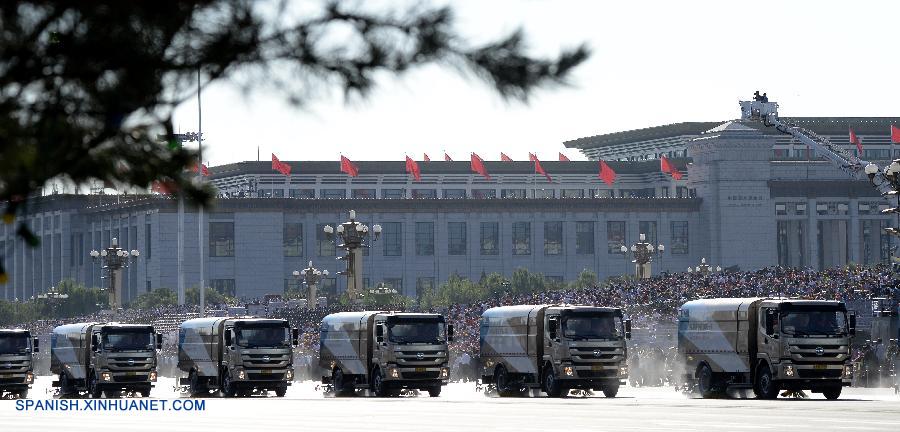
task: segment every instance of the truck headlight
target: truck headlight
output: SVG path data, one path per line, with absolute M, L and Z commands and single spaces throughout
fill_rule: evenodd
M 101 375 L 101 380 L 104 381 L 112 381 L 112 376 L 110 372 L 102 372 Z
M 238 373 L 237 377 L 239 380 L 243 380 L 246 378 L 246 374 L 244 370 L 240 370 Z
M 574 368 L 571 366 L 565 366 L 564 368 L 563 366 L 563 371 L 564 375 L 569 376 L 574 376 Z
M 628 374 L 628 367 L 626 366 L 623 366 L 619 367 L 619 375 L 622 376 L 627 376 Z
M 842 377 L 845 379 L 852 379 L 853 375 L 853 370 L 851 366 L 849 365 L 845 365 L 843 366 Z
M 441 368 L 441 378 L 448 378 L 449 376 L 449 369 L 447 368 Z
M 34 381 L 34 375 L 32 372 L 28 372 L 27 374 L 26 372 L 25 383 L 28 384 L 32 384 Z
M 294 375 L 292 370 L 290 369 L 288 369 L 285 375 L 286 380 L 292 380 Z
M 155 371 L 151 371 L 149 375 L 149 380 L 152 382 L 156 382 L 157 380 L 157 372 Z
M 795 373 L 793 365 L 788 365 L 784 366 L 784 375 L 787 377 L 792 377 L 796 374 Z
M 389 373 L 390 377 L 395 378 L 399 378 L 399 372 L 395 367 L 391 367 L 390 369 L 389 367 Z

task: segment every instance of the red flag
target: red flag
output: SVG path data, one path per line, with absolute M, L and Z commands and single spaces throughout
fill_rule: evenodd
M 174 182 L 168 181 L 160 181 L 158 180 L 153 182 L 151 188 L 151 192 L 160 194 L 165 195 L 172 195 L 174 190 L 176 189 Z
M 428 153 L 424 154 L 424 162 L 429 162 L 431 161 L 429 156 L 426 154 Z
M 863 154 L 863 149 L 862 144 L 860 138 L 856 135 L 852 129 L 851 127 L 849 130 L 849 140 L 851 144 L 855 144 L 858 151 L 858 154 L 861 158 Z
M 451 157 L 445 152 L 444 156 L 444 160 L 447 161 L 452 161 Z
M 547 178 L 548 182 L 552 182 L 552 178 L 542 167 L 540 162 L 535 154 L 529 152 L 529 158 L 534 164 L 534 168 L 535 172 L 543 175 Z
M 341 171 L 353 177 L 358 177 L 358 167 L 354 163 L 344 156 L 342 154 L 341 159 Z
M 500 156 L 501 161 L 508 162 L 513 162 L 513 160 L 508 156 L 504 153 L 502 152 L 501 151 Z
M 491 178 L 483 164 L 483 160 L 475 153 L 471 153 L 471 167 L 472 171 L 480 174 L 486 178 L 487 180 L 491 180 Z
M 616 172 L 603 161 L 602 160 L 599 162 L 600 166 L 600 171 L 598 177 L 602 179 L 607 185 L 612 186 L 615 180 L 616 176 Z
M 680 180 L 683 176 L 668 160 L 665 156 L 661 156 L 660 162 L 661 166 L 661 171 L 669 174 L 676 180 Z
M 407 156 L 406 159 L 406 172 L 413 175 L 416 181 L 421 181 L 420 175 L 420 171 L 418 165 L 414 160 Z
M 286 163 L 282 162 L 278 159 L 274 153 L 272 155 L 272 169 L 277 171 L 284 175 L 290 175 L 291 171 L 291 166 Z
M 203 176 L 209 176 L 209 172 L 208 167 L 204 164 L 200 164 L 200 171 Z M 198 164 L 194 164 L 191 169 L 191 172 L 196 173 L 198 172 L 197 165 Z
M 568 162 L 570 162 L 570 159 L 562 153 L 560 151 L 559 156 L 559 161 Z
M 900 128 L 898 128 L 894 125 L 892 124 L 890 128 L 891 141 L 892 145 L 894 143 L 900 143 Z

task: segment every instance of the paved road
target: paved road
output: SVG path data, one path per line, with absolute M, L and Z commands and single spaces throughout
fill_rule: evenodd
M 205 411 L 171 411 L 173 400 L 186 401 L 171 388 L 171 381 L 163 381 L 154 391 L 153 396 L 167 402 L 167 411 L 116 412 L 112 411 L 18 411 L 16 401 L 0 401 L 0 431 L 96 431 L 111 430 L 132 432 L 147 431 L 214 430 L 223 431 L 270 431 L 281 430 L 304 431 L 379 431 L 402 430 L 454 431 L 595 430 L 628 431 L 632 430 L 669 431 L 694 430 L 713 431 L 778 430 L 785 431 L 853 431 L 900 430 L 900 398 L 887 389 L 847 389 L 839 401 L 827 401 L 815 394 L 808 400 L 786 399 L 763 401 L 751 399 L 727 399 L 711 400 L 691 399 L 675 393 L 671 388 L 623 388 L 615 400 L 602 397 L 572 397 L 564 399 L 534 398 L 491 398 L 475 392 L 472 385 L 452 384 L 438 399 L 424 396 L 393 399 L 355 398 L 326 398 L 310 383 L 301 383 L 291 387 L 286 398 L 205 399 Z M 54 400 L 48 392 L 49 379 L 41 377 L 30 396 L 33 401 Z M 427 427 L 412 426 L 418 421 L 427 422 Z

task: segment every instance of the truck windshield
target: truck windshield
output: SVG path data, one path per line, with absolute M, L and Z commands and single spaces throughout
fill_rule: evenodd
M 611 313 L 595 314 L 575 314 L 569 315 L 563 318 L 563 334 L 566 338 L 575 339 L 615 339 L 621 337 L 622 318 Z
M 21 333 L 16 334 L 0 334 L 0 354 L 19 354 L 27 352 L 29 348 L 29 337 Z
M 784 334 L 796 336 L 834 336 L 846 334 L 846 321 L 845 312 L 841 310 L 825 310 L 805 309 L 803 310 L 789 310 L 782 312 L 781 316 L 782 330 Z
M 388 323 L 388 328 L 390 341 L 396 343 L 429 343 L 434 344 L 441 343 L 445 343 L 446 339 L 445 334 L 445 323 L 435 320 L 418 320 L 403 319 Z
M 263 325 L 246 325 L 240 326 L 235 329 L 236 342 L 238 346 L 250 348 L 261 347 L 278 347 L 289 346 L 289 330 L 286 326 L 279 324 L 265 324 Z
M 150 350 L 154 349 L 155 343 L 155 334 L 147 329 L 116 329 L 105 331 L 102 336 L 103 347 L 108 350 L 114 351 L 129 350 Z

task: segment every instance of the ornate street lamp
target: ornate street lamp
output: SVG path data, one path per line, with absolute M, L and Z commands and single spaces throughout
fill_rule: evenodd
M 635 264 L 635 277 L 639 279 L 646 279 L 651 277 L 651 265 L 654 253 L 660 260 L 665 249 L 664 245 L 654 245 L 646 241 L 646 235 L 642 233 L 638 236 L 640 241 L 630 246 L 630 251 L 633 258 L 631 262 Z M 620 249 L 627 261 L 628 257 L 629 248 L 622 244 Z
M 130 252 L 119 247 L 117 238 L 112 238 L 110 246 L 99 251 L 93 250 L 89 253 L 90 257 L 95 261 L 99 260 L 102 264 L 102 268 L 107 271 L 105 277 L 108 281 L 108 287 L 106 288 L 109 300 L 109 306 L 112 310 L 116 310 L 120 308 L 122 303 L 122 280 L 121 273 L 122 269 L 126 268 L 139 257 L 140 253 L 138 250 L 131 250 Z
M 705 257 L 701 259 L 701 264 L 695 268 L 688 266 L 688 272 L 691 273 L 695 272 L 699 274 L 707 275 L 713 271 L 713 267 L 706 263 Z M 714 268 L 715 272 L 722 272 L 722 266 L 717 266 Z
M 38 299 L 44 300 L 50 305 L 51 309 L 51 313 L 55 316 L 57 304 L 62 300 L 69 298 L 68 294 L 58 292 L 57 287 L 53 286 L 45 293 L 39 294 L 37 296 Z
M 364 242 L 369 236 L 369 227 L 355 220 L 357 213 L 353 210 L 349 210 L 349 221 L 343 223 L 334 228 L 328 224 L 324 228 L 325 233 L 330 240 L 336 234 L 341 238 L 342 244 L 337 245 L 348 253 L 336 259 L 348 261 L 346 270 L 338 273 L 347 276 L 347 293 L 350 300 L 356 300 L 363 287 L 362 280 L 363 270 L 362 249 L 370 246 Z M 377 241 L 382 231 L 382 227 L 376 223 L 371 230 L 373 234 L 372 241 Z
M 900 173 L 900 159 L 895 159 L 882 170 L 875 163 L 870 163 L 865 166 L 864 171 L 872 183 L 886 199 L 896 198 L 897 202 L 896 207 L 886 209 L 881 212 L 885 214 L 892 213 L 897 214 L 897 227 L 892 227 L 884 228 L 884 232 L 892 237 L 900 237 L 900 204 Z M 894 252 L 897 249 L 889 246 L 892 256 L 891 255 L 892 268 L 895 273 L 900 273 L 900 257 L 897 257 Z
M 307 296 L 307 309 L 315 309 L 317 306 L 317 287 L 323 276 L 326 277 L 329 275 L 328 269 L 320 271 L 312 266 L 312 261 L 309 261 L 308 267 L 299 271 L 293 271 L 293 276 L 306 284 L 308 289 Z

